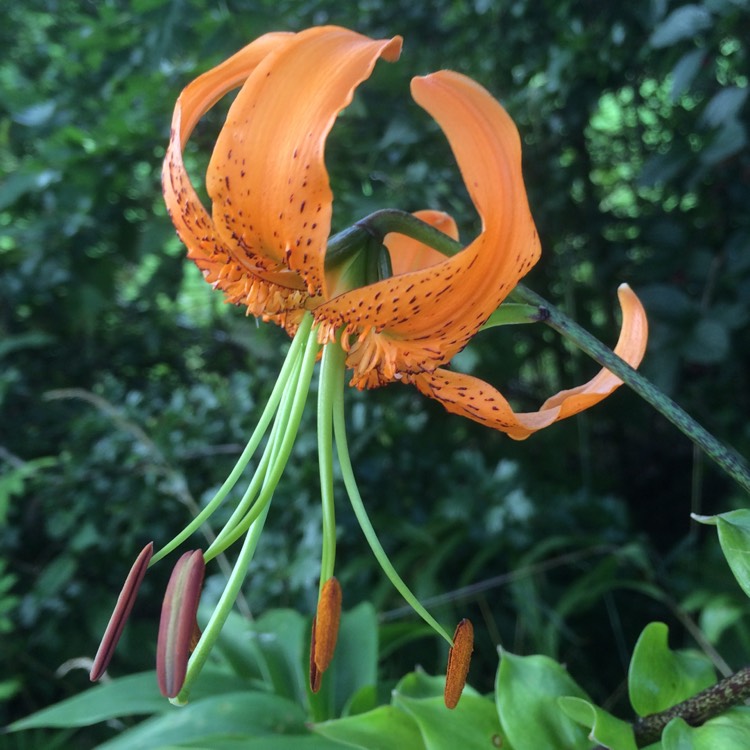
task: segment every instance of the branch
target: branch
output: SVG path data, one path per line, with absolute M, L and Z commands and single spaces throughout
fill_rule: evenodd
M 639 718 L 633 725 L 636 743 L 640 748 L 658 741 L 664 728 L 673 719 L 679 717 L 692 726 L 697 726 L 739 704 L 750 698 L 750 667 L 744 667 L 737 672 L 694 696 L 664 711 Z

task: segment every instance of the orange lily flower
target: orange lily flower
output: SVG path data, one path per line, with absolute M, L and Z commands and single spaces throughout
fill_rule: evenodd
M 390 563 L 370 522 L 355 479 L 348 452 L 342 394 L 345 369 L 352 370 L 351 385 L 364 389 L 398 381 L 411 384 L 452 411 L 519 439 L 605 399 L 622 381 L 605 369 L 583 386 L 558 393 L 537 412 L 516 414 L 499 392 L 478 379 L 443 368 L 472 339 L 540 257 L 540 246 L 524 189 L 519 135 L 508 114 L 482 87 L 459 73 L 442 71 L 412 80 L 413 98 L 442 126 L 482 223 L 481 233 L 465 247 L 458 246 L 456 225 L 448 215 L 433 210 L 401 215 L 385 229 L 372 216 L 330 239 L 332 196 L 324 159 L 324 145 L 337 116 L 351 101 L 356 87 L 370 75 L 378 59 L 397 60 L 402 39 L 373 40 L 342 28 L 321 26 L 295 34 L 266 34 L 186 87 L 176 103 L 163 173 L 163 191 L 172 222 L 206 279 L 249 313 L 281 326 L 294 336 L 276 384 L 254 432 L 227 480 L 191 523 L 154 555 L 149 544 L 131 570 L 90 676 L 97 680 L 106 668 L 146 570 L 180 545 L 224 502 L 268 434 L 249 486 L 209 548 L 188 553 L 177 564 L 166 596 L 159 639 L 158 668 L 161 691 L 176 703 L 183 703 L 240 590 L 298 431 L 317 358 L 321 358 L 318 394 L 318 445 L 323 513 L 323 538 L 318 608 L 311 635 L 310 685 L 315 692 L 334 657 L 342 597 L 334 571 L 336 535 L 333 495 L 333 446 L 335 442 L 343 482 L 361 529 L 382 569 L 413 609 L 451 645 L 444 703 L 454 708 L 466 681 L 473 644 L 473 626 L 463 619 L 452 638 L 415 597 Z M 183 149 L 200 118 L 228 91 L 241 86 L 215 146 L 206 177 L 211 213 L 200 202 L 183 163 Z M 245 538 L 226 588 L 202 634 L 194 623 L 205 565 L 241 538 Z M 619 291 L 624 321 L 616 353 L 633 366 L 640 364 L 647 338 L 646 318 L 637 296 L 625 285 Z M 374 269 L 387 256 L 385 268 Z
M 324 144 L 338 113 L 351 102 L 355 87 L 369 76 L 378 58 L 397 60 L 402 39 L 374 40 L 338 27 L 318 27 L 295 34 L 267 34 L 190 84 L 178 99 L 163 176 L 165 200 L 179 234 L 206 279 L 224 292 L 230 302 L 246 306 L 249 313 L 277 323 L 293 333 L 305 311 L 312 311 L 320 343 L 341 342 L 354 387 L 369 388 L 397 381 L 413 383 L 422 393 L 440 401 L 446 408 L 520 439 L 603 399 L 622 382 L 605 370 L 586 386 L 553 396 L 538 412 L 515 414 L 501 394 L 475 378 L 438 367 L 449 362 L 471 339 L 540 257 L 540 246 L 524 188 L 519 137 L 513 121 L 485 89 L 461 74 L 443 71 L 412 80 L 413 98 L 438 121 L 449 141 L 483 226 L 480 235 L 449 259 L 418 241 L 392 233 L 386 240 L 394 275 L 357 288 L 348 288 L 339 268 L 326 269 L 326 251 L 331 227 L 332 197 L 324 160 Z M 206 179 L 212 203 L 211 215 L 201 206 L 185 170 L 181 153 L 197 121 L 224 93 L 242 84 L 216 143 Z M 645 352 L 647 328 L 644 310 L 631 290 L 620 289 L 624 323 L 617 353 L 636 367 Z M 445 214 L 424 211 L 419 217 L 455 237 L 455 226 Z

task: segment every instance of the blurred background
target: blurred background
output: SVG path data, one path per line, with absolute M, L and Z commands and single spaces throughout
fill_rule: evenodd
M 507 106 L 523 137 L 526 187 L 545 251 L 526 282 L 610 345 L 618 337 L 616 286 L 628 281 L 648 307 L 652 334 L 642 371 L 720 438 L 750 456 L 748 311 L 750 307 L 749 3 L 745 0 L 603 2 L 599 0 L 307 0 L 36 0 L 4 7 L 0 36 L 0 685 L 2 724 L 86 688 L 89 677 L 70 660 L 92 658 L 130 561 L 148 540 L 165 543 L 218 488 L 245 443 L 280 367 L 288 338 L 221 301 L 186 257 L 162 205 L 159 178 L 175 98 L 188 82 L 264 32 L 336 23 L 375 37 L 405 36 L 404 54 L 397 65 L 380 64 L 335 126 L 327 148 L 336 231 L 378 208 L 440 208 L 456 215 L 465 241 L 477 231 L 477 220 L 441 131 L 407 95 L 410 76 L 450 67 L 476 78 Z M 472 618 L 479 635 L 470 680 L 482 693 L 492 690 L 499 644 L 516 653 L 545 653 L 561 661 L 596 700 L 617 707 L 631 649 L 644 624 L 656 618 L 670 624 L 674 646 L 715 647 L 733 668 L 746 663 L 750 640 L 747 602 L 729 574 L 713 532 L 695 528 L 688 514 L 728 511 L 748 500 L 659 415 L 625 388 L 596 408 L 519 443 L 443 411 L 411 389 L 395 386 L 347 396 L 353 463 L 372 519 L 404 579 L 450 629 L 463 615 Z M 243 594 L 252 613 L 283 606 L 310 613 L 315 603 L 321 538 L 313 411 L 310 407 Z M 534 409 L 552 392 L 586 380 L 599 368 L 541 325 L 488 330 L 459 356 L 457 366 L 491 381 L 520 408 Z M 348 607 L 370 599 L 389 628 L 421 628 L 379 571 L 340 491 L 338 572 Z M 148 579 L 111 671 L 121 675 L 152 667 L 159 608 L 169 566 L 158 566 Z M 443 671 L 445 646 L 430 636 L 382 653 L 380 670 L 386 684 L 420 664 L 433 673 Z M 185 155 L 192 174 L 202 176 L 227 103 L 205 117 Z M 207 595 L 221 586 L 221 570 L 210 568 Z

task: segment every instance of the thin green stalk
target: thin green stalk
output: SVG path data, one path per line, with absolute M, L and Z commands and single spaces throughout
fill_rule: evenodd
M 336 373 L 344 370 L 344 353 L 339 345 L 331 345 L 324 348 L 320 370 L 318 397 L 317 422 L 318 451 L 321 494 L 323 534 L 319 591 L 334 572 L 336 548 L 336 531 L 333 477 L 333 444 L 332 427 L 334 395 L 337 383 Z
M 343 385 L 344 375 L 343 352 L 340 353 L 342 363 L 332 375 L 331 380 L 336 382 L 333 400 L 333 426 L 338 458 L 344 482 L 352 508 L 365 537 L 376 559 L 387 576 L 394 586 L 419 616 L 453 647 L 452 638 L 427 610 L 422 605 L 393 567 L 384 550 L 370 521 L 357 486 L 348 449 L 344 412 Z M 327 348 L 340 348 L 339 344 L 329 344 Z
M 600 364 L 611 371 L 673 424 L 687 437 L 697 445 L 746 491 L 750 494 L 750 468 L 741 456 L 718 440 L 655 386 L 584 329 L 561 312 L 539 295 L 519 283 L 510 296 L 512 301 L 535 305 L 539 312 L 539 319 L 563 335 Z M 385 210 L 376 212 L 360 221 L 357 226 L 364 228 L 374 236 L 382 237 L 391 232 L 397 232 L 418 240 L 448 256 L 453 256 L 463 248 L 461 244 L 411 215 L 397 210 Z
M 178 695 L 169 701 L 177 705 L 184 705 L 187 701 L 193 683 L 199 674 L 229 615 L 240 591 L 256 549 L 270 508 L 270 502 L 265 507 L 250 529 L 245 539 L 240 553 L 224 590 L 207 624 L 189 661 L 185 681 Z
M 258 516 L 259 510 L 255 502 L 258 495 L 265 483 L 269 465 L 275 460 L 275 452 L 277 448 L 277 436 L 279 432 L 284 432 L 288 423 L 301 370 L 304 352 L 298 358 L 294 369 L 290 375 L 287 382 L 293 385 L 285 390 L 277 410 L 272 429 L 260 460 L 248 487 L 228 520 L 206 553 L 207 558 L 213 557 L 217 548 L 225 548 L 238 538 L 243 532 L 236 533 L 230 540 L 230 536 L 243 522 L 245 531 L 250 523 Z
M 270 501 L 289 458 L 304 407 L 319 347 L 316 334 L 308 329 L 307 338 L 298 377 L 294 381 L 295 389 L 283 395 L 285 399 L 291 401 L 291 409 L 281 408 L 278 413 L 269 440 L 271 464 L 264 478 L 261 490 L 254 507 L 258 509 L 256 516 L 244 529 L 247 533 L 237 560 L 220 599 L 189 661 L 185 682 L 174 702 L 179 705 L 186 703 L 193 682 L 200 672 L 228 617 L 240 591 L 253 557 L 270 508 Z M 210 549 L 204 557 L 210 559 Z M 222 551 L 216 550 L 214 555 Z
M 280 426 L 286 424 L 290 407 L 287 403 L 291 404 L 291 396 L 285 395 L 278 412 L 269 436 L 263 455 L 247 489 L 231 516 L 204 555 L 206 562 L 221 554 L 221 550 L 225 550 L 242 535 L 243 531 L 233 534 L 244 521 L 244 531 L 258 517 L 263 508 L 257 500 L 257 496 L 265 485 L 268 474 L 268 469 L 276 457 L 279 442 Z
M 519 284 L 513 292 L 513 297 L 525 303 L 537 305 L 544 318 L 545 323 L 563 335 L 596 361 L 623 380 L 627 385 L 671 422 L 687 437 L 697 445 L 746 491 L 750 494 L 750 469 L 742 457 L 730 448 L 724 445 L 653 384 L 582 327 L 567 317 L 535 292 Z
M 317 334 L 314 330 L 309 333 L 299 375 L 295 385 L 288 418 L 280 422 L 280 443 L 278 448 L 274 448 L 273 457 L 261 491 L 247 516 L 218 543 L 218 538 L 204 556 L 208 559 L 222 552 L 244 534 L 262 510 L 270 501 L 292 451 L 309 391 L 309 387 L 320 346 L 317 341 Z
M 200 513 L 176 536 L 151 558 L 150 567 L 171 552 L 200 527 L 222 503 L 241 476 L 258 447 L 275 413 L 292 371 L 300 357 L 300 350 L 309 333 L 313 321 L 312 314 L 304 317 L 292 342 L 276 382 L 254 431 L 233 469 L 218 491 Z
M 439 230 L 420 220 L 411 214 L 397 209 L 385 209 L 374 212 L 354 225 L 364 229 L 381 241 L 389 233 L 396 232 L 413 238 L 437 250 L 448 257 L 453 256 L 463 249 L 461 243 L 453 239 Z

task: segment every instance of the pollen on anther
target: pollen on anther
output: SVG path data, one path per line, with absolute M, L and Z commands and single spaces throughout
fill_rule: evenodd
M 473 647 L 474 636 L 472 623 L 467 619 L 463 619 L 457 625 L 453 638 L 453 646 L 449 652 L 444 695 L 445 706 L 450 709 L 455 708 L 458 703 L 467 679 Z

